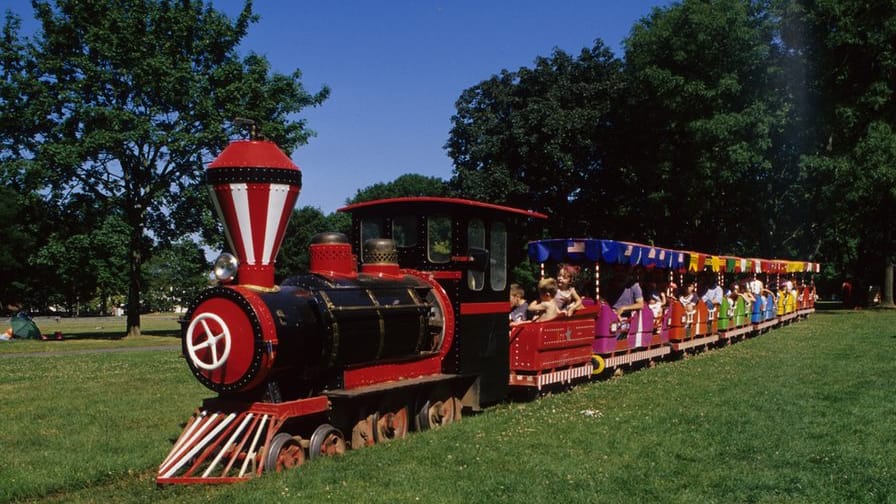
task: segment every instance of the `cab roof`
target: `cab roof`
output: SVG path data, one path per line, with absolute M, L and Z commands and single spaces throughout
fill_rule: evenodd
M 457 198 L 422 196 L 417 197 L 404 197 L 384 199 L 363 202 L 345 206 L 337 210 L 341 212 L 372 211 L 380 209 L 389 209 L 403 207 L 411 207 L 415 208 L 426 207 L 432 207 L 437 208 L 446 206 L 465 207 L 471 211 L 482 210 L 487 210 L 500 213 L 505 213 L 539 219 L 548 219 L 547 215 L 532 210 L 528 210 L 470 200 Z

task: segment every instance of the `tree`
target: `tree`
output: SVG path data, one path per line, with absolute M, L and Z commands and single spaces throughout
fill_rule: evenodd
M 623 146 L 631 163 L 630 185 L 641 189 L 629 198 L 641 205 L 641 223 L 631 223 L 639 233 L 671 246 L 685 245 L 712 252 L 779 256 L 783 237 L 801 226 L 787 217 L 800 211 L 788 200 L 798 175 L 794 165 L 775 158 L 785 148 L 782 132 L 787 127 L 789 106 L 775 79 L 781 70 L 774 42 L 774 22 L 761 2 L 687 0 L 655 11 L 635 25 L 626 43 L 626 71 L 629 87 Z M 667 221 L 681 224 L 668 226 Z
M 782 22 L 782 39 L 791 54 L 805 62 L 807 101 L 814 114 L 809 129 L 809 144 L 801 165 L 805 182 L 810 189 L 815 217 L 815 248 L 826 251 L 826 257 L 839 264 L 861 281 L 870 282 L 883 278 L 882 305 L 893 307 L 893 266 L 896 261 L 896 237 L 891 222 L 896 211 L 896 102 L 893 98 L 896 70 L 896 5 L 889 1 L 854 2 L 843 0 L 823 0 L 815 2 L 800 1 L 783 3 L 780 9 Z
M 119 215 L 111 215 L 106 217 L 91 235 L 94 246 L 90 261 L 92 270 L 96 272 L 96 293 L 99 298 L 99 313 L 108 315 L 111 311 L 110 301 L 116 299 L 124 299 L 127 293 L 128 285 L 128 268 L 127 264 L 128 250 L 128 226 Z
M 281 248 L 276 260 L 276 276 L 281 279 L 309 269 L 309 247 L 313 236 L 319 233 L 329 231 L 335 231 L 348 234 L 351 226 L 350 220 L 347 214 L 335 213 L 326 216 L 317 208 L 307 206 L 293 210 Z
M 114 295 L 123 295 L 127 293 L 127 227 L 119 215 L 105 215 L 102 210 L 93 206 L 93 202 L 88 195 L 80 194 L 69 199 L 64 206 L 51 208 L 51 212 L 45 220 L 53 224 L 30 253 L 28 280 L 38 285 L 42 296 L 30 300 L 40 308 L 45 308 L 51 305 L 62 305 L 70 313 L 76 315 L 99 294 L 99 313 L 107 313 L 106 299 Z M 148 247 L 146 238 L 142 247 Z
M 577 58 L 557 49 L 549 58 L 538 57 L 533 69 L 521 68 L 515 72 L 504 70 L 462 93 L 457 102 L 449 139 L 445 147 L 456 165 L 452 185 L 465 197 L 547 212 L 554 216 L 549 224 L 556 235 L 579 234 L 588 231 L 589 224 L 600 220 L 591 218 L 595 204 L 582 196 L 584 186 L 600 186 L 608 175 L 607 159 L 615 140 L 613 118 L 614 106 L 623 91 L 622 62 L 598 39 L 591 49 L 583 49 Z
M 437 177 L 429 177 L 417 174 L 405 174 L 398 177 L 393 181 L 386 183 L 377 183 L 357 191 L 354 197 L 346 200 L 346 204 L 351 204 L 380 199 L 415 196 L 446 196 L 450 193 L 447 182 Z
M 49 276 L 41 276 L 45 272 L 38 268 L 29 267 L 29 258 L 40 246 L 47 235 L 49 206 L 37 191 L 41 186 L 39 172 L 27 158 L 28 149 L 38 135 L 37 126 L 44 118 L 38 113 L 19 113 L 38 101 L 31 99 L 38 84 L 31 79 L 32 64 L 21 57 L 27 46 L 17 36 L 22 22 L 7 11 L 0 41 L 0 233 L 6 245 L 0 249 L 0 299 L 4 304 L 21 304 L 27 308 L 46 306 L 41 301 L 43 284 L 53 285 Z
M 262 132 L 287 152 L 307 142 L 311 133 L 303 121 L 290 118 L 304 108 L 321 104 L 329 96 L 327 87 L 312 95 L 303 88 L 298 70 L 289 75 L 271 73 L 267 59 L 253 53 L 241 59 L 235 50 L 256 18 L 249 0 L 234 21 L 200 1 L 138 0 L 56 0 L 33 2 L 41 30 L 34 39 L 18 45 L 16 37 L 7 36 L 5 57 L 16 78 L 9 85 L 19 90 L 18 98 L 3 104 L 4 119 L 21 116 L 36 140 L 16 150 L 50 186 L 54 200 L 61 201 L 73 194 L 88 194 L 98 207 L 119 210 L 128 228 L 128 334 L 138 334 L 140 325 L 141 267 L 145 259 L 144 240 L 148 233 L 162 240 L 196 231 L 178 224 L 200 222 L 200 218 L 175 222 L 171 216 L 193 215 L 209 206 L 194 188 L 202 177 L 202 165 L 222 150 L 236 129 L 232 119 L 244 116 L 256 120 Z M 15 33 L 16 23 L 6 20 L 5 33 Z M 15 146 L 21 135 L 14 135 L 11 142 Z
M 3 239 L 4 246 L 0 247 L 0 303 L 0 311 L 5 304 L 22 303 L 26 306 L 33 306 L 35 300 L 29 288 L 31 272 L 28 267 L 28 258 L 38 247 L 40 234 L 36 232 L 35 223 L 32 222 L 33 217 L 40 217 L 45 208 L 37 205 L 40 200 L 24 198 L 15 190 L 7 186 L 0 186 L 0 235 Z
M 180 240 L 155 251 L 152 258 L 143 265 L 145 278 L 147 278 L 147 289 L 144 306 L 150 311 L 172 311 L 185 308 L 208 284 L 210 268 L 205 258 L 203 250 L 194 242 L 187 240 Z

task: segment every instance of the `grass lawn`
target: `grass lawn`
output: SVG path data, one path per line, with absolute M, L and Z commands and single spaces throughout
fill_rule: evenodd
M 51 339 L 46 341 L 34 340 L 13 340 L 9 342 L 0 341 L 0 356 L 11 353 L 57 352 L 61 351 L 162 346 L 179 344 L 180 328 L 177 315 L 171 313 L 145 314 L 141 316 L 141 337 L 120 339 L 126 332 L 126 317 L 93 317 L 71 318 L 38 317 L 34 319 L 42 333 Z M 64 341 L 55 341 L 54 335 L 57 331 L 63 335 Z
M 0 398 L 6 421 L 0 439 L 5 456 L 0 469 L 0 501 L 33 499 L 45 502 L 536 502 L 896 502 L 896 311 L 822 311 L 801 322 L 737 344 L 526 403 L 503 403 L 439 431 L 414 434 L 406 439 L 346 454 L 340 458 L 314 461 L 298 469 L 235 485 L 156 488 L 155 471 L 190 412 L 211 393 L 195 382 L 176 349 L 120 353 L 0 357 Z

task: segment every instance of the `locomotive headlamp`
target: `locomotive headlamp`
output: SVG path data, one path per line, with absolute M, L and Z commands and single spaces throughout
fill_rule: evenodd
M 235 256 L 229 253 L 222 253 L 216 260 L 214 264 L 214 273 L 215 277 L 219 282 L 226 283 L 233 281 L 238 270 L 239 262 Z

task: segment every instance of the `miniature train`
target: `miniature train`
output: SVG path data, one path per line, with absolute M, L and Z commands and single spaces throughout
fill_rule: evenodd
M 687 309 L 673 299 L 657 318 L 646 307 L 619 317 L 600 296 L 600 264 L 635 266 L 653 271 L 747 272 L 746 260 L 685 252 L 609 240 L 571 239 L 530 242 L 528 256 L 537 263 L 584 262 L 594 266 L 595 290 L 586 306 L 569 317 L 508 327 L 509 268 L 519 260 L 514 229 L 548 217 L 541 213 L 468 200 L 432 197 L 399 198 L 361 203 L 340 209 L 352 215 L 351 238 L 335 232 L 318 235 L 310 246 L 310 270 L 275 285 L 273 265 L 301 185 L 301 172 L 273 142 L 249 140 L 232 142 L 210 166 L 206 175 L 232 254 L 223 254 L 214 267 L 219 284 L 204 291 L 193 304 L 183 324 L 183 351 L 193 376 L 219 396 L 206 400 L 191 418 L 158 470 L 158 484 L 235 482 L 302 464 L 307 457 L 329 456 L 405 436 L 408 431 L 436 428 L 459 420 L 465 409 L 474 411 L 508 398 L 514 391 L 530 396 L 548 387 L 590 379 L 607 371 L 754 334 L 813 312 L 814 294 L 809 287 L 795 295 L 787 292 L 750 310 L 743 303 L 727 302 L 710 310 L 703 302 Z M 816 263 L 751 260 L 750 270 L 777 275 L 818 268 Z

